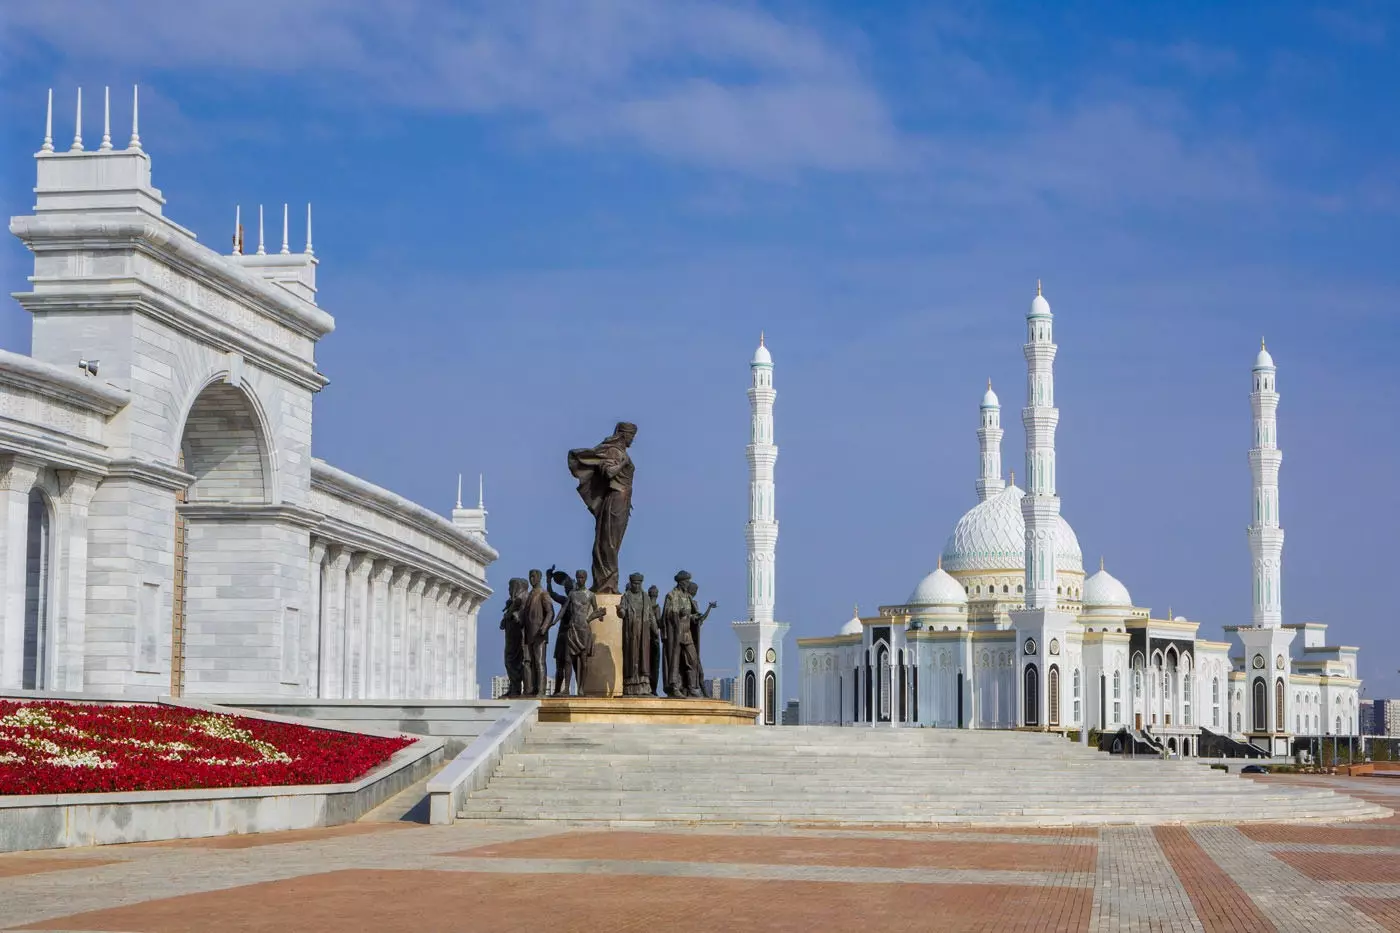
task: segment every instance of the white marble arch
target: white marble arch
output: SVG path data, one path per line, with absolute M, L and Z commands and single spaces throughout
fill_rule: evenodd
M 150 159 L 135 134 L 126 148 L 37 152 L 34 213 L 10 219 L 10 229 L 35 255 L 31 289 L 14 296 L 33 315 L 32 356 L 0 352 L 0 663 L 0 685 L 123 695 L 476 697 L 476 613 L 487 595 L 486 568 L 498 556 L 486 541 L 484 508 L 455 508 L 448 518 L 311 458 L 313 398 L 327 383 L 315 364 L 315 344 L 334 329 L 334 318 L 316 305 L 317 260 L 308 237 L 304 251 L 216 253 L 164 214 L 165 197 L 152 184 Z M 36 571 L 30 568 L 35 523 L 48 526 Z M 39 489 L 45 506 L 31 523 L 31 492 Z

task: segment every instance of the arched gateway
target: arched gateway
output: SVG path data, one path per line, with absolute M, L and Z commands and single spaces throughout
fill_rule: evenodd
M 0 583 L 9 595 L 0 611 L 0 686 L 143 695 L 161 694 L 439 698 L 476 697 L 476 616 L 487 595 L 485 568 L 497 556 L 485 540 L 484 508 L 456 508 L 449 519 L 311 457 L 312 397 L 326 385 L 313 353 L 335 321 L 315 304 L 318 260 L 311 247 L 309 207 L 304 251 L 291 252 L 284 221 L 282 250 L 215 252 L 163 215 L 164 197 L 151 184 L 150 161 L 135 133 L 126 148 L 38 152 L 35 214 L 11 219 L 11 229 L 37 257 L 34 286 L 16 297 L 33 316 L 33 358 L 0 351 L 0 408 L 23 427 L 0 438 Z

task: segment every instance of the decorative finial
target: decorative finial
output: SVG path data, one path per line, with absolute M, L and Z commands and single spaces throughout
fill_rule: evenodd
M 233 236 L 233 253 L 240 256 L 243 252 L 242 243 L 241 205 L 236 205 L 235 224 L 235 230 Z
M 82 90 L 79 86 L 77 93 L 76 123 L 74 140 L 69 151 L 83 151 L 82 132 L 81 128 L 82 118 Z
M 859 619 L 859 608 L 858 603 L 853 605 L 853 617 Z
M 128 145 L 128 149 L 139 151 L 142 149 L 139 133 L 139 86 L 133 85 L 133 94 L 132 133 Z
M 1261 350 L 1267 349 L 1266 348 L 1265 341 L 1264 337 L 1261 336 Z
M 760 347 L 765 347 L 765 338 L 764 331 L 761 330 L 760 335 Z
M 484 510 L 484 474 L 479 474 L 479 490 L 478 509 L 485 511 Z
M 304 251 L 306 255 L 314 255 L 314 251 L 312 245 L 312 217 L 311 202 L 307 203 L 307 224 L 306 245 Z
M 941 570 L 941 553 L 937 558 L 936 568 Z
M 52 133 L 53 92 L 51 88 L 48 89 L 45 134 L 41 150 L 45 152 L 53 152 Z
M 459 473 L 457 486 L 456 509 L 462 509 L 462 474 Z
M 1037 297 L 1043 297 L 1042 284 L 1041 280 L 1038 277 L 1037 282 Z
M 104 130 L 102 140 L 100 146 L 100 151 L 109 151 L 113 148 L 111 143 L 110 130 L 110 88 L 104 85 Z
M 1171 605 L 1169 604 L 1167 615 L 1168 622 L 1174 618 Z
M 1010 471 L 1010 481 L 1009 485 L 1014 486 L 1015 484 L 1015 474 L 1014 469 Z
M 265 255 L 264 240 L 264 220 L 263 207 L 260 203 L 259 208 L 258 247 L 256 253 L 258 255 Z
M 1102 554 L 1100 558 L 1099 567 L 1100 571 L 1104 571 L 1104 559 Z
M 284 201 L 284 217 L 282 246 L 280 252 L 287 255 L 290 252 L 288 234 L 289 234 L 288 211 L 288 205 Z
M 989 377 L 987 382 L 987 386 L 988 390 L 992 390 L 992 381 L 990 377 Z

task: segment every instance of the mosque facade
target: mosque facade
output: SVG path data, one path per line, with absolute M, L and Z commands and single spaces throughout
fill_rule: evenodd
M 856 614 L 831 637 L 798 639 L 801 719 L 804 724 L 822 724 L 1123 733 L 1171 754 L 1197 755 L 1202 743 L 1244 742 L 1272 754 L 1287 754 L 1295 737 L 1357 735 L 1360 685 L 1356 647 L 1327 645 L 1325 623 L 1282 621 L 1282 530 L 1279 520 L 1276 366 L 1262 344 L 1250 374 L 1254 435 L 1248 457 L 1254 482 L 1249 540 L 1252 557 L 1252 618 L 1248 624 L 1224 627 L 1230 642 L 1201 638 L 1198 622 L 1181 616 L 1158 618 L 1134 603 L 1126 586 L 1100 565 L 1087 574 L 1078 537 L 1060 512 L 1056 491 L 1053 314 L 1039 286 L 1026 319 L 1027 403 L 1021 414 L 1026 433 L 1025 489 L 1002 479 L 1001 406 L 990 382 L 980 405 L 978 501 L 956 524 L 933 568 L 902 603 L 882 606 L 874 617 Z

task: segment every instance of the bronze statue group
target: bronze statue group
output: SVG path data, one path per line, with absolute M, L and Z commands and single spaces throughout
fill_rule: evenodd
M 575 686 L 579 695 L 585 695 L 590 661 L 595 650 L 592 623 L 606 614 L 587 584 L 587 571 L 578 570 L 573 581 L 553 567 L 546 572 L 531 570 L 527 579 L 511 578 L 501 624 L 505 637 L 505 660 L 510 696 L 544 696 L 548 694 L 548 644 L 551 628 L 556 628 L 554 653 L 554 695 L 568 695 Z M 675 574 L 675 585 L 660 605 L 656 585 L 644 591 L 642 573 L 631 574 L 617 609 L 622 624 L 623 690 L 624 696 L 656 696 L 658 689 L 671 698 L 707 696 L 700 656 L 700 628 L 716 605 L 714 601 L 702 612 L 695 598 L 698 588 L 686 570 Z M 554 604 L 561 606 L 556 616 Z
M 578 483 L 577 492 L 596 522 L 591 564 L 594 590 L 587 588 L 588 572 L 578 569 L 572 582 L 564 572 L 529 570 L 528 579 L 511 578 L 501 628 L 505 633 L 505 658 L 510 696 L 544 696 L 549 694 L 546 663 L 550 629 L 558 625 L 553 656 L 555 668 L 554 694 L 569 695 L 572 682 L 581 696 L 587 692 L 610 693 L 610 684 L 598 689 L 588 677 L 589 663 L 595 654 L 592 623 L 606 615 L 595 594 L 618 595 L 620 547 L 630 519 L 634 468 L 629 451 L 638 431 L 636 424 L 618 421 L 612 434 L 594 447 L 569 450 L 567 467 Z M 632 573 L 617 609 L 622 628 L 623 696 L 655 696 L 659 688 L 671 698 L 706 696 L 699 650 L 700 629 L 716 602 L 702 612 L 695 599 L 698 588 L 684 569 L 675 575 L 675 585 L 659 606 L 656 585 L 643 592 L 643 574 Z M 561 606 L 556 618 L 554 604 Z

